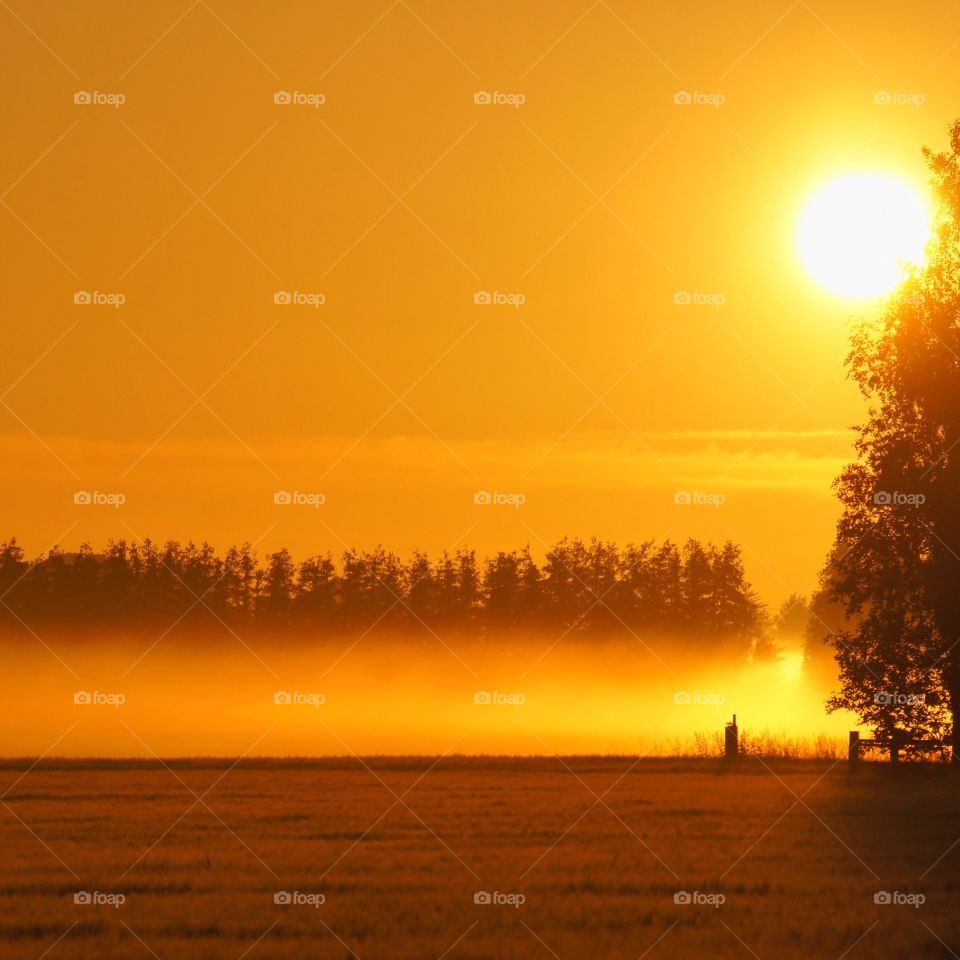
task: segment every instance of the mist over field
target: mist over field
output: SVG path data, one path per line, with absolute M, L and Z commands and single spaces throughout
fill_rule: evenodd
M 855 726 L 850 717 L 823 713 L 830 680 L 805 666 L 798 651 L 762 663 L 689 651 L 678 639 L 598 637 L 557 640 L 556 634 L 516 634 L 480 639 L 406 634 L 312 637 L 283 634 L 213 638 L 202 632 L 184 630 L 157 640 L 157 635 L 45 635 L 46 650 L 35 638 L 7 636 L 0 641 L 8 665 L 3 682 L 10 717 L 0 747 L 4 756 L 252 756 L 486 753 L 522 755 L 612 753 L 651 755 L 711 751 L 733 712 L 747 737 L 765 732 L 811 745 L 820 734 L 839 739 Z

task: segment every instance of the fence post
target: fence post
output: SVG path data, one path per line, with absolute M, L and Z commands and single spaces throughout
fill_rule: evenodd
M 850 768 L 855 768 L 859 765 L 860 755 L 859 743 L 860 737 L 859 732 L 855 731 L 849 731 L 848 754 L 848 759 Z
M 725 728 L 724 751 L 725 759 L 732 760 L 738 758 L 738 730 L 736 718 L 736 713 L 732 718 L 732 722 L 726 724 Z

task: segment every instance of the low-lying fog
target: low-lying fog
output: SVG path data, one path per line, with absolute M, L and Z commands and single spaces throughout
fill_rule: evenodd
M 482 641 L 450 638 L 344 637 L 305 640 L 292 637 L 150 637 L 19 637 L 2 640 L 4 723 L 0 751 L 2 756 L 123 756 L 421 754 L 551 754 L 616 753 L 665 754 L 694 751 L 694 734 L 719 735 L 734 712 L 743 731 L 810 740 L 820 735 L 843 739 L 855 725 L 849 715 L 825 713 L 830 678 L 812 676 L 796 650 L 777 662 L 707 661 L 672 641 L 604 640 L 514 636 Z

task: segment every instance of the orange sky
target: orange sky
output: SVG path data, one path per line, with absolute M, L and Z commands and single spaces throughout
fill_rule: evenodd
M 289 546 L 297 554 L 381 542 L 402 552 L 470 543 L 484 550 L 596 534 L 623 542 L 654 537 L 732 538 L 745 544 L 748 572 L 766 600 L 812 589 L 837 513 L 828 485 L 850 455 L 849 430 L 863 410 L 841 367 L 850 305 L 817 289 L 801 270 L 794 243 L 795 220 L 808 192 L 833 174 L 880 169 L 922 184 L 921 145 L 944 146 L 947 124 L 957 116 L 960 12 L 937 4 L 847 3 L 633 4 L 619 1 L 471 4 L 394 0 L 266 4 L 252 2 L 76 3 L 14 0 L 2 9 L 2 229 L 6 332 L 0 358 L 0 536 L 17 535 L 29 552 L 116 537 L 175 537 Z M 325 494 L 322 507 L 273 504 L 278 490 Z M 74 505 L 77 490 L 124 494 L 123 506 Z M 722 507 L 674 504 L 677 490 L 724 494 Z M 524 494 L 523 506 L 474 504 L 477 490 Z M 276 91 L 323 94 L 323 104 L 274 104 Z M 922 106 L 875 103 L 879 91 L 923 94 Z M 73 103 L 76 91 L 123 95 L 123 105 Z M 123 305 L 73 303 L 79 291 L 123 295 Z M 520 295 L 523 304 L 474 304 L 478 290 Z M 274 304 L 278 290 L 323 296 L 323 304 Z M 478 91 L 521 95 L 525 103 L 474 104 Z M 723 104 L 673 102 L 679 91 L 722 96 Z M 676 304 L 675 294 L 695 291 L 723 304 Z

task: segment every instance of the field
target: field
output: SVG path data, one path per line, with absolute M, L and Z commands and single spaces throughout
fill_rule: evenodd
M 640 760 L 628 758 L 492 759 L 455 757 L 440 759 L 131 763 L 102 761 L 5 762 L 0 768 L 0 957 L 7 958 L 215 958 L 263 960 L 284 957 L 479 960 L 483 958 L 781 958 L 950 957 L 960 951 L 960 809 L 957 780 L 942 767 L 891 769 L 873 763 L 851 776 L 843 763 L 745 759 L 732 771 L 711 760 Z M 904 902 L 874 903 L 880 890 Z

